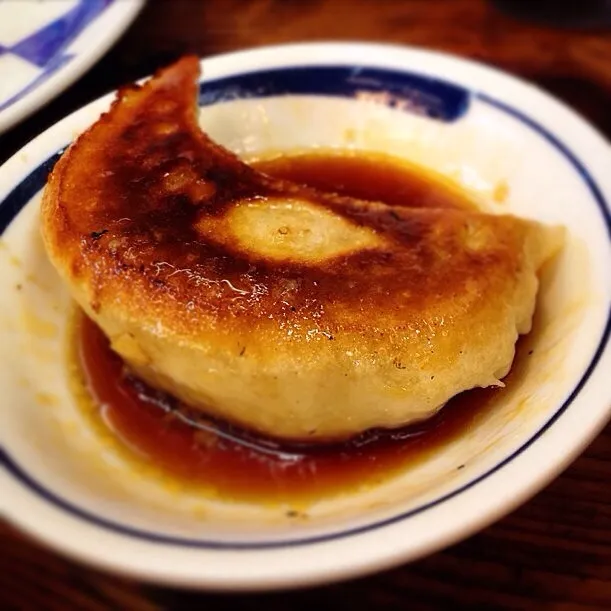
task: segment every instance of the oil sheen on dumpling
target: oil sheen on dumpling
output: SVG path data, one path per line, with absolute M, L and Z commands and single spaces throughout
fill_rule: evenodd
M 259 173 L 213 142 L 199 129 L 196 112 L 198 60 L 186 57 L 144 84 L 123 89 L 109 112 L 75 142 L 57 164 L 46 187 L 42 208 L 43 235 L 49 256 L 80 305 L 110 339 L 112 347 L 138 376 L 210 415 L 279 438 L 317 441 L 346 438 L 373 427 L 394 427 L 430 417 L 454 395 L 467 389 L 496 384 L 510 370 L 517 336 L 530 330 L 538 287 L 537 270 L 560 247 L 561 231 L 530 221 L 463 210 L 398 207 L 350 199 L 287 183 Z

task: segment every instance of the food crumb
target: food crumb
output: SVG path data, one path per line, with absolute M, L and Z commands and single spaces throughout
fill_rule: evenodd
M 494 201 L 500 204 L 505 203 L 509 195 L 509 187 L 508 183 L 504 180 L 497 182 L 493 192 L 493 197 Z
M 95 241 L 99 239 L 108 232 L 108 229 L 104 229 L 97 231 L 93 231 L 90 233 L 90 237 Z
M 398 369 L 402 370 L 406 369 L 406 367 L 399 359 L 395 358 L 394 360 L 393 358 L 393 365 Z
M 295 519 L 296 518 L 307 519 L 308 515 L 304 512 L 300 512 L 300 511 L 294 509 L 286 510 L 286 514 L 285 512 L 286 517 Z

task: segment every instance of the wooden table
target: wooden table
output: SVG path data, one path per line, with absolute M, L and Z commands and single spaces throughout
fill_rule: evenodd
M 326 609 L 345 604 L 353 608 L 422 609 L 501 609 L 572 610 L 611 609 L 611 426 L 607 428 L 578 461 L 542 493 L 513 514 L 469 540 L 419 562 L 358 581 L 300 592 L 244 596 L 226 596 L 177 592 L 120 580 L 66 561 L 5 526 L 0 526 L 0 609 L 140 610 L 175 609 Z M 473 57 L 533 80 L 587 116 L 605 134 L 611 137 L 611 32 L 580 32 L 546 29 L 514 21 L 498 13 L 482 0 L 250 0 L 151 0 L 135 24 L 109 54 L 79 82 L 37 114 L 0 139 L 0 162 L 41 131 L 68 113 L 122 83 L 143 76 L 187 51 L 204 56 L 252 46 L 294 41 L 330 39 L 381 41 L 418 45 Z

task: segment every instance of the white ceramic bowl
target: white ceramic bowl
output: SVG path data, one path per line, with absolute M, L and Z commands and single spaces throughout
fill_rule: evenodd
M 59 151 L 110 105 L 109 96 L 66 118 L 28 145 L 0 170 L 0 226 L 4 231 L 0 253 L 1 388 L 0 425 L 1 444 L 0 497 L 3 512 L 12 523 L 58 550 L 93 565 L 158 583 L 213 589 L 264 589 L 326 582 L 377 570 L 422 556 L 465 537 L 515 508 L 566 467 L 604 425 L 611 413 L 610 350 L 611 254 L 610 233 L 611 149 L 595 130 L 563 105 L 528 84 L 472 62 L 414 49 L 356 44 L 313 44 L 260 49 L 205 60 L 201 122 L 214 138 L 248 158 L 278 150 L 335 147 L 383 151 L 435 169 L 477 195 L 490 209 L 564 225 L 570 230 L 566 248 L 545 283 L 539 305 L 540 328 L 526 374 L 473 429 L 430 458 L 375 488 L 322 500 L 307 509 L 307 520 L 286 517 L 287 507 L 267 507 L 205 498 L 179 488 L 168 490 L 155 480 L 134 472 L 108 442 L 88 428 L 68 389 L 64 354 L 69 297 L 44 256 L 37 226 L 40 188 Z M 505 203 L 495 203 L 493 193 L 504 182 L 510 188 Z

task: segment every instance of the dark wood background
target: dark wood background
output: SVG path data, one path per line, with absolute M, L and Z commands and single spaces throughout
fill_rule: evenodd
M 60 558 L 0 522 L 0 609 L 78 609 L 83 611 L 184 609 L 237 610 L 331 609 L 344 604 L 356 609 L 375 608 L 411 610 L 447 609 L 569 611 L 611 609 L 611 426 L 607 428 L 578 461 L 544 491 L 513 514 L 468 540 L 419 562 L 364 579 L 300 592 L 230 596 L 179 592 L 135 583 L 100 573 Z M 483 0 L 152 0 L 120 42 L 86 76 L 49 105 L 0 138 L 0 162 L 6 159 L 34 136 L 66 114 L 125 82 L 139 78 L 188 51 L 204 56 L 266 44 L 310 40 L 354 40 L 402 43 L 447 51 L 477 59 L 530 79 L 564 100 L 587 117 L 609 138 L 611 134 L 611 30 L 556 30 L 511 19 Z M 589 0 L 575 0 L 574 4 L 586 6 Z

